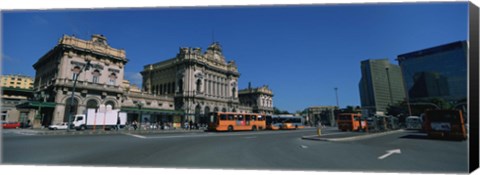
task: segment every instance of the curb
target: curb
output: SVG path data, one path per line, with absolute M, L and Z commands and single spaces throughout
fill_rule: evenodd
M 39 131 L 32 130 L 28 131 L 22 131 L 19 133 L 27 133 L 30 135 L 82 135 L 100 135 L 127 134 L 125 133 L 134 134 L 156 134 L 177 133 L 189 133 L 206 132 L 203 130 L 163 130 L 165 131 L 159 130 L 154 130 L 148 131 L 150 130 L 142 131 L 127 130 L 117 131 L 93 131 L 89 130 L 85 131 L 75 131 L 75 130 L 68 132 L 70 131 Z
M 328 141 L 334 142 L 343 141 L 352 141 L 357 140 L 370 138 L 382 136 L 390 134 L 397 133 L 405 131 L 404 129 L 399 129 L 401 130 L 387 131 L 389 132 L 376 133 L 363 135 L 357 136 L 348 137 L 342 138 L 317 138 L 317 136 L 303 136 L 302 139 L 309 140 Z

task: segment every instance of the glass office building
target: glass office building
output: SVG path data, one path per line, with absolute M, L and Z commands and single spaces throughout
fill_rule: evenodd
M 435 98 L 442 99 L 448 102 L 457 103 L 455 102 L 466 100 L 467 94 L 467 44 L 465 40 L 451 43 L 404 54 L 398 56 L 398 61 L 401 68 L 410 102 L 416 102 L 429 101 Z

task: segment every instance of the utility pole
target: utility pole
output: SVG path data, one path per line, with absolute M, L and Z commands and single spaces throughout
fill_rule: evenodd
M 336 98 L 336 105 L 339 109 L 339 104 L 338 95 L 338 91 L 337 93 L 338 89 L 336 86 L 334 89 L 335 90 Z

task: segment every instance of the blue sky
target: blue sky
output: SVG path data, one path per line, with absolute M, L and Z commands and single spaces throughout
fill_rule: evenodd
M 216 41 L 220 42 L 227 60 L 236 60 L 240 73 L 239 88 L 246 88 L 249 81 L 254 86 L 268 85 L 274 92 L 274 106 L 292 112 L 311 106 L 336 104 L 334 87 L 338 87 L 339 103 L 342 108 L 348 105 L 360 105 L 358 85 L 361 76 L 360 61 L 367 59 L 389 58 L 393 64 L 397 55 L 456 41 L 467 39 L 468 25 L 467 20 L 468 4 L 464 2 L 450 3 L 358 4 L 236 7 L 168 8 L 69 10 L 2 11 L 2 74 L 22 74 L 34 76 L 35 72 L 32 66 L 38 59 L 55 46 L 62 34 L 74 35 L 83 39 L 90 39 L 91 34 L 104 34 L 112 47 L 125 49 L 129 60 L 125 69 L 125 78 L 140 85 L 142 79 L 139 74 L 144 65 L 157 62 L 174 57 L 178 53 L 179 47 L 201 47 L 204 51 L 212 42 L 212 32 Z

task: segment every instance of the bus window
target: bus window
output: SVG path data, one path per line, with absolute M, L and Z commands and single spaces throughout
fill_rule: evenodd
M 233 114 L 229 114 L 228 116 L 228 120 L 234 120 L 234 115 Z
M 227 118 L 228 117 L 224 114 L 221 114 L 220 116 L 220 120 L 226 120 Z
M 238 115 L 236 119 L 236 125 L 244 125 L 244 119 L 243 115 Z
M 251 118 L 252 121 L 256 121 L 257 117 L 256 115 L 252 115 Z

